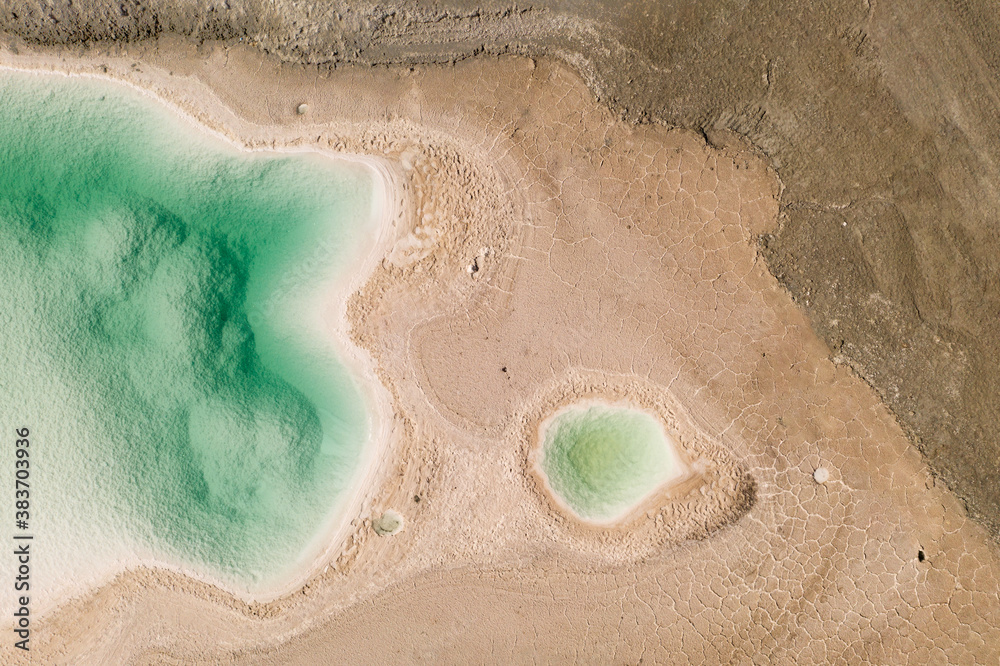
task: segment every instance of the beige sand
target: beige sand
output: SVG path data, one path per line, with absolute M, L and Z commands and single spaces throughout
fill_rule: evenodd
M 462 663 L 542 661 L 712 663 L 995 663 L 1000 656 L 1000 557 L 953 496 L 934 483 L 919 455 L 868 386 L 832 362 L 803 317 L 758 259 L 753 237 L 777 224 L 779 183 L 763 162 L 739 144 L 711 148 L 693 133 L 624 125 L 597 104 L 579 78 L 560 64 L 522 59 L 474 60 L 442 68 L 309 70 L 276 64 L 246 50 L 189 47 L 162 42 L 132 51 L 62 55 L 0 54 L 4 63 L 107 72 L 166 96 L 209 125 L 254 144 L 300 142 L 398 159 L 406 181 L 413 236 L 404 234 L 349 307 L 356 340 L 374 356 L 397 415 L 386 479 L 364 502 L 330 567 L 297 592 L 269 604 L 245 604 L 217 589 L 166 571 L 135 571 L 44 618 L 37 626 L 36 663 Z M 572 397 L 628 399 L 664 414 L 673 435 L 698 463 L 702 481 L 647 515 L 616 530 L 586 529 L 552 511 L 530 478 L 527 433 L 550 408 Z M 375 537 L 370 522 L 391 507 L 404 516 L 407 529 L 394 537 Z M 812 478 L 820 465 L 832 472 L 824 485 Z

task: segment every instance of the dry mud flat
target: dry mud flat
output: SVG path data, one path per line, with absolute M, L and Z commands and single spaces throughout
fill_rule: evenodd
M 369 498 L 339 556 L 301 591 L 270 604 L 243 604 L 208 586 L 163 572 L 135 571 L 39 622 L 36 660 L 78 663 L 270 663 L 552 661 L 719 663 L 760 660 L 778 663 L 995 663 L 1000 656 L 1000 560 L 982 528 L 968 520 L 958 500 L 933 480 L 920 456 L 869 386 L 827 359 L 828 351 L 757 255 L 757 238 L 777 225 L 780 184 L 765 162 L 738 142 L 720 138 L 710 147 L 695 133 L 623 124 L 598 103 L 578 76 L 555 62 L 512 58 L 470 60 L 451 67 L 317 71 L 274 63 L 247 49 L 193 48 L 164 40 L 124 52 L 1 56 L 9 64 L 105 73 L 157 90 L 210 125 L 257 145 L 299 143 L 383 155 L 399 166 L 411 215 L 395 246 L 350 306 L 356 341 L 374 356 L 397 409 L 391 471 Z M 583 530 L 551 509 L 530 479 L 526 431 L 547 410 L 576 396 L 634 400 L 658 410 L 702 472 L 690 492 L 615 530 Z M 392 538 L 375 537 L 370 522 L 391 507 L 406 517 L 406 529 Z M 818 466 L 831 471 L 825 484 L 813 480 Z

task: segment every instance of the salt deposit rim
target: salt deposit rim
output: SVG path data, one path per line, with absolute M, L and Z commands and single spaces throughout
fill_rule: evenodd
M 302 588 L 308 580 L 326 567 L 354 529 L 352 523 L 363 511 L 364 504 L 382 487 L 391 458 L 390 425 L 394 419 L 391 395 L 378 378 L 375 361 L 367 351 L 353 343 L 348 333 L 347 302 L 369 280 L 394 241 L 394 231 L 407 215 L 408 188 L 402 186 L 403 175 L 391 160 L 380 157 L 341 152 L 322 147 L 299 130 L 291 140 L 274 138 L 270 146 L 258 146 L 242 139 L 237 131 L 214 117 L 214 127 L 189 109 L 158 92 L 107 73 L 65 70 L 51 64 L 40 64 L 36 67 L 14 66 L 0 61 L 0 74 L 10 73 L 96 80 L 129 89 L 160 105 L 200 134 L 225 143 L 244 154 L 315 154 L 325 159 L 362 165 L 371 173 L 373 186 L 372 205 L 373 217 L 377 217 L 376 233 L 355 261 L 343 265 L 336 279 L 316 289 L 329 295 L 325 302 L 336 309 L 336 325 L 327 329 L 339 362 L 344 366 L 368 406 L 369 441 L 362 448 L 354 481 L 331 507 L 327 517 L 304 547 L 300 559 L 309 561 L 299 572 L 252 592 L 193 570 L 189 566 L 152 557 L 118 563 L 96 583 L 83 586 L 34 610 L 35 616 L 40 619 L 74 600 L 95 592 L 127 572 L 141 570 L 160 570 L 180 575 L 218 589 L 247 604 L 273 602 Z M 203 89 L 220 108 L 232 111 L 207 88 Z M 176 80 L 173 74 L 163 73 L 163 83 Z M 273 124 L 253 126 L 263 129 L 287 126 Z
M 698 475 L 684 455 L 684 449 L 668 425 L 668 421 L 658 411 L 626 398 L 584 397 L 568 397 L 540 418 L 531 430 L 534 436 L 529 446 L 528 459 L 528 468 L 544 498 L 558 513 L 571 518 L 581 526 L 597 530 L 630 528 L 648 512 L 655 509 L 663 500 L 686 494 L 691 488 Z M 637 500 L 633 506 L 617 517 L 605 521 L 581 516 L 555 491 L 542 467 L 544 451 L 545 434 L 556 418 L 574 408 L 589 408 L 595 406 L 616 409 L 624 409 L 641 413 L 651 417 L 661 426 L 666 442 L 671 448 L 678 472 L 663 481 Z

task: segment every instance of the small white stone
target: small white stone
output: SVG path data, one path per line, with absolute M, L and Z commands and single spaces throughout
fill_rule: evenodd
M 815 482 L 822 484 L 827 482 L 830 478 L 830 474 L 829 470 L 825 467 L 818 467 L 813 473 L 813 477 Z
M 380 536 L 393 536 L 403 530 L 405 522 L 402 516 L 396 511 L 389 509 L 373 522 L 373 530 Z
M 296 110 L 299 115 L 303 115 L 307 113 L 309 109 L 308 105 L 304 103 L 300 103 L 302 104 L 299 104 Z

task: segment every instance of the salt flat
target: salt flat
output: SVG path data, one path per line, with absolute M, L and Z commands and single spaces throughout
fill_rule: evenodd
M 310 663 L 317 659 L 379 662 L 572 660 L 728 663 L 765 657 L 772 662 L 861 662 L 996 661 L 999 559 L 984 530 L 968 519 L 956 497 L 935 482 L 919 454 L 869 386 L 831 359 L 804 316 L 757 257 L 756 238 L 778 225 L 780 181 L 761 156 L 734 137 L 716 136 L 710 146 L 697 133 L 626 124 L 598 103 L 577 75 L 550 60 L 478 59 L 447 67 L 313 70 L 275 63 L 246 48 L 193 48 L 169 40 L 112 53 L 2 55 L 5 63 L 107 73 L 155 90 L 216 129 L 253 144 L 301 144 L 383 157 L 398 163 L 405 194 L 397 260 L 382 262 L 348 304 L 353 339 L 373 356 L 395 413 L 386 472 L 363 501 L 329 565 L 299 590 L 269 604 L 248 604 L 203 583 L 157 569 L 133 572 L 45 618 L 40 653 L 66 660 Z M 538 422 L 556 406 L 572 399 L 622 399 L 663 414 L 701 479 L 627 524 L 596 531 L 553 510 L 532 479 L 527 461 Z M 393 537 L 375 536 L 370 523 L 389 508 L 406 517 L 406 529 Z M 831 472 L 824 484 L 813 477 L 819 466 Z

